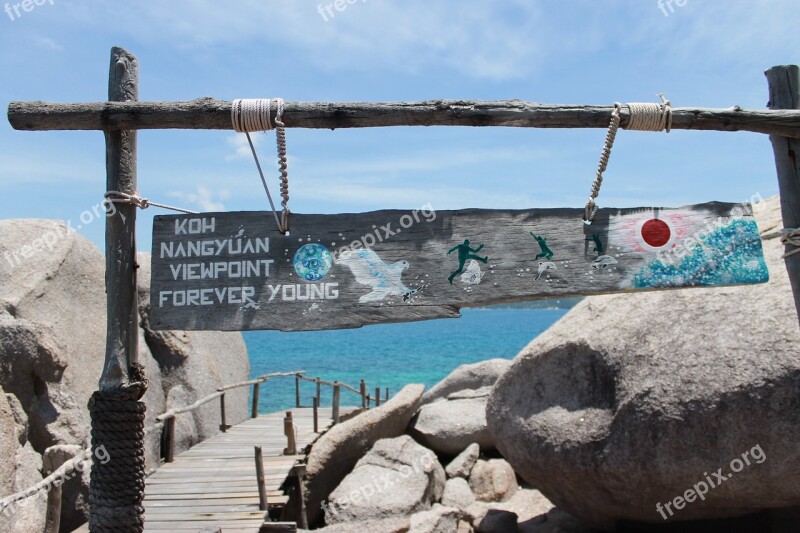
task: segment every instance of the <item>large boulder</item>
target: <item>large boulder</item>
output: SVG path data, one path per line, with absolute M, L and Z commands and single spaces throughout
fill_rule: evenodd
M 24 423 L 24 447 L 37 457 L 24 460 L 25 466 L 38 464 L 41 471 L 42 455 L 51 447 L 63 445 L 88 446 L 90 423 L 87 406 L 90 395 L 97 389 L 106 347 L 106 298 L 103 254 L 91 243 L 61 222 L 46 220 L 2 220 L 0 224 L 0 325 L 0 385 L 12 396 Z M 144 401 L 147 406 L 145 426 L 152 427 L 157 416 L 166 410 L 168 401 L 188 390 L 182 398 L 190 403 L 215 391 L 221 385 L 249 378 L 249 359 L 239 333 L 171 332 L 163 337 L 177 342 L 161 342 L 147 329 L 139 328 L 139 360 L 144 366 L 149 385 Z M 218 431 L 219 410 L 210 404 L 195 414 L 180 417 L 191 421 L 191 432 L 176 434 L 178 451 L 184 449 L 197 440 Z M 64 487 L 66 505 L 62 506 L 62 525 L 85 521 L 85 509 L 78 494 L 73 494 L 73 483 Z M 247 390 L 231 393 L 227 403 L 228 421 L 235 422 L 247 417 Z M 156 468 L 160 462 L 160 432 L 150 431 L 145 440 L 147 469 Z M 140 297 L 146 294 L 149 283 L 149 258 L 139 256 Z M 141 320 L 147 324 L 146 300 L 140 308 Z
M 441 498 L 445 483 L 445 472 L 433 452 L 421 446 L 408 436 L 404 435 L 395 438 L 379 440 L 366 455 L 358 461 L 354 469 L 331 494 L 325 508 L 326 524 L 345 523 L 404 516 L 431 509 L 433 503 Z
M 494 387 L 487 408 L 487 419 L 498 448 L 520 476 L 539 489 L 559 507 L 599 527 L 610 527 L 620 519 L 650 522 L 676 521 L 740 515 L 760 510 L 800 505 L 800 436 L 798 384 L 800 380 L 800 330 L 779 239 L 770 236 L 763 245 L 771 276 L 770 283 L 752 286 L 681 290 L 589 297 L 524 349 Z M 758 207 L 756 214 L 762 235 L 781 228 L 778 201 L 773 199 Z
M 495 448 L 494 439 L 488 429 L 486 418 L 486 403 L 490 389 L 484 388 L 482 396 L 477 397 L 439 400 L 422 406 L 409 425 L 408 433 L 425 446 L 441 454 L 452 456 L 459 454 L 470 444 L 477 443 L 484 452 Z
M 458 366 L 455 370 L 425 393 L 423 397 L 423 405 L 445 399 L 450 395 L 460 391 L 480 389 L 493 386 L 497 379 L 510 367 L 512 360 L 496 358 L 471 364 L 465 364 Z
M 406 386 L 387 402 L 376 408 L 336 425 L 318 439 L 314 444 L 308 457 L 305 480 L 305 506 L 310 525 L 317 522 L 322 514 L 322 503 L 352 470 L 356 464 L 379 440 L 397 437 L 403 434 L 411 418 L 419 407 L 424 389 L 423 385 L 411 385 Z

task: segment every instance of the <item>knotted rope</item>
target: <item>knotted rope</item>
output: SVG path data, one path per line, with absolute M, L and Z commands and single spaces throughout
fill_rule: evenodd
M 282 117 L 284 110 L 284 102 L 283 98 L 276 98 L 275 103 L 275 114 L 274 125 L 271 117 L 272 111 L 272 99 L 237 99 L 232 102 L 231 113 L 232 124 L 235 131 L 245 133 L 271 207 L 279 231 L 286 235 L 289 230 L 289 211 L 288 206 L 289 196 L 287 150 L 285 127 Z M 279 217 L 269 189 L 253 143 L 250 135 L 250 131 L 267 131 L 275 129 L 280 171 L 280 184 L 282 213 Z
M 154 206 L 188 214 L 196 214 L 197 212 L 169 205 L 151 201 L 145 198 L 140 197 L 138 193 L 130 194 L 119 191 L 107 191 L 104 196 L 106 202 L 115 203 L 120 203 L 133 205 L 142 209 L 146 209 L 150 206 Z
M 95 391 L 88 402 L 92 425 L 91 438 L 93 450 L 104 446 L 108 453 L 108 460 L 103 464 L 98 458 L 98 454 L 93 454 L 89 498 L 90 507 L 89 528 L 93 533 L 118 532 L 141 533 L 144 528 L 144 510 L 143 505 L 145 482 L 144 426 L 146 406 L 140 400 L 147 391 L 147 382 L 142 365 L 136 364 L 129 369 L 129 383 L 112 389 Z
M 642 131 L 651 131 L 658 132 L 663 131 L 670 132 L 672 123 L 672 113 L 670 101 L 665 98 L 663 94 L 658 93 L 662 100 L 662 104 L 650 103 L 632 103 L 626 104 L 629 111 L 629 119 L 626 129 Z M 591 224 L 598 209 L 595 202 L 600 190 L 603 180 L 603 174 L 607 168 L 614 141 L 621 122 L 621 104 L 615 103 L 612 111 L 610 123 L 594 180 L 591 188 L 590 195 L 585 208 L 583 220 L 586 225 Z
M 786 253 L 781 257 L 786 258 L 795 254 L 800 253 L 800 228 L 796 228 L 792 229 L 783 229 L 782 232 L 781 242 L 786 246 L 794 246 L 795 249 Z

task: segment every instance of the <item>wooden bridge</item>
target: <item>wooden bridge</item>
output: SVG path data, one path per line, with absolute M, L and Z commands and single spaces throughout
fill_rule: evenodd
M 172 462 L 164 464 L 147 479 L 145 502 L 145 532 L 206 531 L 258 532 L 268 519 L 268 507 L 283 506 L 290 496 L 282 489 L 296 464 L 305 458 L 303 450 L 332 425 L 332 408 L 319 408 L 319 433 L 314 433 L 313 408 L 292 409 L 296 452 L 286 455 L 287 439 L 284 433 L 286 413 L 280 412 L 261 415 L 234 426 L 175 456 Z M 267 506 L 259 500 L 259 481 L 256 463 L 259 459 L 263 468 L 264 488 Z M 341 413 L 344 417 L 354 411 L 356 407 L 341 407 Z M 255 447 L 260 447 L 261 454 L 254 453 Z

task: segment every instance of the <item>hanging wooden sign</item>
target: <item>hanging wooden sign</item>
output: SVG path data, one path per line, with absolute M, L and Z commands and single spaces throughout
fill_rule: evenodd
M 749 205 L 712 203 L 678 208 L 600 209 L 591 225 L 582 224 L 583 209 L 486 210 L 434 211 L 430 206 L 412 211 L 389 210 L 355 214 L 319 215 L 291 215 L 291 235 L 278 234 L 272 212 L 232 212 L 154 217 L 150 327 L 157 329 L 206 330 L 248 330 L 255 329 L 310 330 L 349 328 L 375 323 L 400 322 L 458 316 L 459 308 L 514 301 L 643 290 L 761 283 L 769 280 L 758 231 Z

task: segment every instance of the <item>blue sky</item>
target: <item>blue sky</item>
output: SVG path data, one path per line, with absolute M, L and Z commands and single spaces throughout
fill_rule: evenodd
M 664 91 L 676 106 L 764 108 L 768 96 L 763 70 L 773 65 L 800 62 L 800 4 L 795 0 L 689 0 L 660 10 L 658 0 L 599 1 L 515 0 L 500 2 L 359 0 L 323 18 L 326 2 L 217 1 L 119 2 L 49 0 L 18 16 L 0 12 L 0 102 L 5 108 L 11 100 L 101 101 L 106 99 L 110 46 L 122 45 L 139 57 L 141 100 L 181 100 L 207 96 L 225 99 L 280 96 L 289 101 L 389 101 L 443 98 L 476 99 L 517 99 L 551 103 L 609 104 L 615 101 L 657 101 L 656 92 Z M 287 130 L 292 211 L 327 213 L 418 207 L 429 202 L 437 209 L 467 208 L 584 207 L 605 133 L 601 130 L 553 130 L 506 128 L 405 127 L 338 131 Z M 769 138 L 760 134 L 674 131 L 670 135 L 622 131 L 618 137 L 599 202 L 601 206 L 681 205 L 715 200 L 736 201 L 778 193 Z M 0 217 L 69 219 L 88 238 L 102 246 L 103 222 L 84 215 L 101 200 L 104 189 L 104 144 L 101 132 L 16 132 L 4 120 L 0 128 Z M 199 210 L 264 210 L 267 205 L 256 169 L 242 138 L 229 131 L 141 131 L 139 135 L 139 183 L 142 196 Z M 277 190 L 274 133 L 256 135 L 260 157 L 270 170 L 270 182 Z M 149 249 L 152 216 L 162 211 L 152 208 L 140 213 L 139 247 Z

